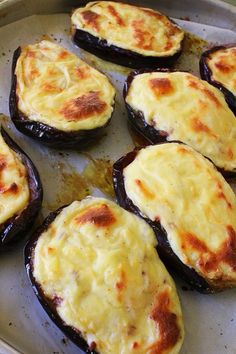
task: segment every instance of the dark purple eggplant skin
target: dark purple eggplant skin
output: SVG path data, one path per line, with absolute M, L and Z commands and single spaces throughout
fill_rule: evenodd
M 145 121 L 143 112 L 134 110 L 126 101 L 126 97 L 132 82 L 136 76 L 145 73 L 160 72 L 169 73 L 174 72 L 179 70 L 172 70 L 167 68 L 161 69 L 158 68 L 156 69 L 143 68 L 143 69 L 132 71 L 128 76 L 125 82 L 123 90 L 123 95 L 129 120 L 131 124 L 137 132 L 144 136 L 146 139 L 150 141 L 150 144 L 158 144 L 163 142 L 168 143 L 174 142 L 168 140 L 168 132 L 156 129 Z M 228 171 L 223 169 L 216 166 L 219 172 L 227 179 L 231 179 L 236 177 L 236 171 Z M 205 157 L 209 160 L 214 164 L 208 157 Z M 179 142 L 181 141 L 176 141 Z
M 113 63 L 127 67 L 133 68 L 152 67 L 169 67 L 173 65 L 177 60 L 181 54 L 183 45 L 183 39 L 181 42 L 180 48 L 174 55 L 170 56 L 161 57 L 147 56 L 142 55 L 133 51 L 121 48 L 114 45 L 110 45 L 105 39 L 101 39 L 85 31 L 76 28 L 72 28 L 72 39 L 75 44 L 79 47 L 91 53 L 104 60 L 109 61 Z M 170 18 L 169 20 L 174 23 Z
M 43 194 L 43 190 L 41 182 L 40 177 L 36 168 L 31 160 L 24 152 L 10 137 L 2 127 L 1 129 L 1 133 L 4 140 L 11 150 L 17 153 L 25 167 L 28 175 L 28 182 L 30 193 L 30 199 L 27 206 L 25 208 L 19 215 L 13 216 L 0 226 L 0 252 L 9 249 L 14 248 L 16 242 L 23 238 L 25 238 L 25 234 L 30 231 L 33 224 L 40 210 L 42 202 Z
M 230 91 L 221 83 L 213 79 L 213 75 L 212 72 L 207 63 L 207 60 L 212 53 L 223 50 L 233 47 L 236 47 L 236 43 L 232 44 L 229 44 L 212 47 L 212 48 L 204 52 L 201 56 L 199 64 L 199 67 L 201 78 L 205 80 L 217 88 L 224 94 L 225 98 L 226 101 L 229 107 L 233 112 L 236 116 L 236 96 Z
M 28 277 L 33 288 L 34 292 L 43 308 L 51 319 L 69 339 L 73 342 L 85 353 L 98 354 L 97 350 L 90 349 L 88 344 L 82 336 L 79 330 L 67 325 L 61 318 L 58 314 L 56 309 L 56 305 L 54 301 L 48 298 L 45 294 L 42 287 L 36 280 L 33 274 L 34 270 L 34 251 L 41 234 L 49 228 L 51 224 L 64 208 L 64 206 L 49 214 L 41 226 L 37 229 L 28 242 L 25 247 L 24 253 L 25 259 L 25 265 Z
M 120 158 L 113 166 L 113 183 L 116 196 L 119 205 L 125 209 L 135 214 L 145 220 L 152 228 L 156 236 L 158 242 L 157 251 L 161 259 L 166 266 L 177 274 L 189 284 L 191 288 L 195 289 L 201 293 L 208 294 L 217 292 L 222 290 L 214 287 L 210 284 L 192 268 L 185 265 L 177 256 L 173 251 L 169 243 L 166 231 L 162 226 L 160 222 L 151 220 L 143 215 L 139 209 L 132 201 L 128 196 L 125 189 L 124 180 L 124 176 L 123 171 L 135 158 L 141 148 L 137 148 L 126 155 Z
M 9 100 L 9 109 L 11 118 L 16 128 L 22 133 L 28 136 L 49 147 L 57 149 L 78 149 L 83 148 L 97 140 L 98 138 L 103 136 L 106 132 L 106 128 L 110 122 L 112 115 L 109 119 L 106 124 L 98 128 L 87 130 L 67 131 L 69 132 L 63 131 L 43 123 L 34 121 L 27 118 L 27 116 L 18 109 L 18 99 L 16 91 L 17 83 L 17 77 L 15 74 L 15 70 L 18 59 L 21 53 L 21 49 L 19 46 L 15 51 L 13 56 L 12 67 L 12 79 L 10 95 Z

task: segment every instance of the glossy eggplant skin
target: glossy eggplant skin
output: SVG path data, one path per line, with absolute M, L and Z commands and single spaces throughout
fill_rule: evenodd
M 1 129 L 1 133 L 4 140 L 9 147 L 20 156 L 21 160 L 25 167 L 28 175 L 28 182 L 30 193 L 30 199 L 25 209 L 17 216 L 13 216 L 0 226 L 0 251 L 8 249 L 13 248 L 15 244 L 20 238 L 24 237 L 28 230 L 30 230 L 41 207 L 43 195 L 43 190 L 41 182 L 40 177 L 36 168 L 33 163 L 30 159 L 21 149 L 10 137 L 2 127 Z
M 43 123 L 34 121 L 27 118 L 18 108 L 18 100 L 16 91 L 17 83 L 17 77 L 15 74 L 15 70 L 18 59 L 21 53 L 21 49 L 19 46 L 14 53 L 13 57 L 12 68 L 12 79 L 10 95 L 9 100 L 9 109 L 11 118 L 14 124 L 19 131 L 28 136 L 49 147 L 60 149 L 68 149 L 77 148 L 79 149 L 90 144 L 95 140 L 105 134 L 105 129 L 111 120 L 111 116 L 106 124 L 101 127 L 88 130 L 70 131 L 66 132 L 53 127 Z
M 236 47 L 236 43 L 232 44 L 217 46 L 213 47 L 202 54 L 200 59 L 199 66 L 201 78 L 207 81 L 211 84 L 217 88 L 224 94 L 226 102 L 235 115 L 236 115 L 236 96 L 230 91 L 221 83 L 213 79 L 212 71 L 211 70 L 207 63 L 207 60 L 209 56 L 213 53 L 218 51 L 227 49 L 232 47 Z
M 54 212 L 50 213 L 43 223 L 36 231 L 26 245 L 24 252 L 25 258 L 25 264 L 26 270 L 35 294 L 43 308 L 51 319 L 62 331 L 68 338 L 72 341 L 85 353 L 98 354 L 95 350 L 89 348 L 89 346 L 82 336 L 80 332 L 74 328 L 69 326 L 61 319 L 56 310 L 56 307 L 52 300 L 46 297 L 42 288 L 40 284 L 36 280 L 33 274 L 34 270 L 34 251 L 38 240 L 41 234 L 48 229 L 50 225 L 61 212 L 65 206 L 60 208 Z
M 167 68 L 163 69 L 154 69 L 145 68 L 137 70 L 130 73 L 127 78 L 124 85 L 123 92 L 123 96 L 125 101 L 126 109 L 128 114 L 128 118 L 131 124 L 137 132 L 144 136 L 144 137 L 150 141 L 150 144 L 158 144 L 163 142 L 170 143 L 172 142 L 167 140 L 168 136 L 168 133 L 164 131 L 155 129 L 155 128 L 147 123 L 144 118 L 143 112 L 134 110 L 126 101 L 126 97 L 132 82 L 136 76 L 144 73 L 161 72 L 168 73 L 177 71 L 175 70 L 171 70 Z M 231 179 L 236 177 L 236 171 L 227 171 L 223 169 L 216 166 L 219 172 L 221 172 L 223 176 L 227 179 Z M 210 158 L 205 157 L 208 159 Z M 176 141 L 179 142 L 181 141 Z
M 140 54 L 133 51 L 121 48 L 114 45 L 110 45 L 106 40 L 96 37 L 85 31 L 78 29 L 72 28 L 72 39 L 75 44 L 79 47 L 95 55 L 104 60 L 106 60 L 122 66 L 133 68 L 152 67 L 168 67 L 174 64 L 181 54 L 182 50 L 182 40 L 180 50 L 171 56 L 162 57 L 146 56 Z
M 127 195 L 125 188 L 123 171 L 135 158 L 137 154 L 140 149 L 139 148 L 132 151 L 123 157 L 118 160 L 113 166 L 113 183 L 116 196 L 119 205 L 125 209 L 135 214 L 145 220 L 152 228 L 157 238 L 158 242 L 157 250 L 160 257 L 164 263 L 169 269 L 174 271 L 190 285 L 194 289 L 202 293 L 208 294 L 220 291 L 220 289 L 215 289 L 201 276 L 193 269 L 185 265 L 176 255 L 173 251 L 169 243 L 165 229 L 162 227 L 161 223 L 157 221 L 153 221 L 143 215 L 139 209 L 132 201 Z

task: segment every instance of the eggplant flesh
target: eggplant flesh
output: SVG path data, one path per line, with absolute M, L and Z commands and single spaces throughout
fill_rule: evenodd
M 173 66 L 182 53 L 182 48 L 175 53 L 174 55 L 170 56 L 163 57 L 145 56 L 130 50 L 124 49 L 108 43 L 105 39 L 100 39 L 85 31 L 78 29 L 73 29 L 73 34 L 72 39 L 75 44 L 79 47 L 93 54 L 102 59 L 119 65 L 136 69 L 144 67 L 168 67 Z
M 163 73 L 170 73 L 179 71 L 166 68 L 162 69 L 157 69 L 143 68 L 141 69 L 135 70 L 129 74 L 125 82 L 123 90 L 123 95 L 127 112 L 128 114 L 128 118 L 132 126 L 137 132 L 143 136 L 152 144 L 166 143 L 177 142 L 181 143 L 183 141 L 177 140 L 168 140 L 168 132 L 154 128 L 153 126 L 147 123 L 144 117 L 144 113 L 142 111 L 133 109 L 126 101 L 126 97 L 128 94 L 131 85 L 136 76 L 141 74 L 148 73 L 158 72 Z M 226 170 L 222 168 L 215 165 L 219 172 L 222 173 L 225 178 L 230 179 L 235 178 L 236 174 L 236 171 Z M 208 159 L 212 162 L 209 158 L 205 156 Z
M 19 215 L 13 216 L 3 223 L 0 227 L 0 250 L 3 250 L 13 248 L 16 242 L 25 237 L 25 235 L 31 228 L 34 223 L 37 216 L 40 210 L 42 202 L 43 194 L 43 190 L 41 182 L 40 177 L 36 168 L 31 160 L 23 151 L 10 137 L 2 127 L 1 129 L 1 133 L 4 140 L 11 150 L 17 153 L 26 169 L 29 189 L 30 193 L 30 198 L 27 205 L 21 212 Z
M 224 94 L 226 102 L 235 115 L 236 115 L 236 98 L 235 94 L 225 87 L 224 84 L 219 81 L 217 81 L 212 77 L 214 76 L 211 69 L 208 64 L 208 61 L 211 55 L 219 51 L 223 51 L 234 47 L 236 48 L 236 44 L 230 44 L 226 45 L 222 45 L 213 47 L 202 54 L 200 59 L 199 66 L 201 78 L 205 80 L 217 88 Z
M 18 47 L 15 51 L 13 56 L 12 69 L 12 78 L 10 95 L 9 100 L 9 109 L 11 118 L 16 128 L 22 133 L 28 136 L 49 147 L 57 149 L 65 149 L 82 148 L 93 143 L 99 138 L 105 135 L 106 131 L 106 127 L 109 125 L 112 115 L 104 125 L 100 127 L 88 130 L 66 131 L 61 130 L 44 123 L 31 120 L 22 112 L 18 109 L 18 99 L 16 90 L 17 88 L 17 76 L 15 72 L 17 61 L 21 54 L 21 47 Z
M 135 214 L 145 220 L 153 229 L 158 241 L 157 250 L 160 257 L 164 263 L 168 268 L 176 273 L 189 284 L 191 288 L 195 289 L 200 292 L 206 294 L 213 293 L 223 290 L 213 286 L 207 282 L 204 278 L 193 269 L 184 264 L 173 251 L 168 240 L 166 232 L 159 221 L 153 221 L 143 215 L 140 210 L 132 201 L 128 196 L 125 189 L 124 178 L 123 171 L 129 164 L 133 162 L 138 153 L 140 149 L 136 147 L 136 149 L 132 151 L 123 157 L 118 160 L 113 166 L 113 183 L 116 196 L 119 205 L 125 209 Z

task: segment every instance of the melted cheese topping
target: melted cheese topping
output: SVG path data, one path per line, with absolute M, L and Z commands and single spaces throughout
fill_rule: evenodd
M 27 173 L 25 167 L 22 163 L 19 156 L 12 150 L 8 147 L 0 133 L 0 226 L 10 218 L 14 217 L 20 214 L 27 205 L 30 197 L 30 194 L 27 177 Z
M 232 47 L 227 49 L 221 49 L 210 54 L 207 60 L 207 66 L 211 69 L 212 75 L 212 79 L 220 83 L 235 95 L 236 95 L 236 47 Z
M 179 352 L 183 339 L 183 327 L 181 311 L 175 287 L 173 281 L 159 258 L 155 249 L 156 241 L 153 231 L 144 221 L 119 207 L 114 203 L 103 199 L 90 197 L 80 202 L 74 202 L 60 213 L 47 230 L 38 239 L 34 255 L 34 276 L 43 289 L 44 293 L 53 301 L 59 314 L 65 323 L 80 331 L 92 349 L 96 348 L 99 353 L 104 354 L 156 353 L 160 354 L 175 353 Z
M 234 115 L 225 102 L 223 94 L 217 89 L 205 81 L 199 79 L 191 74 L 182 72 L 164 73 L 153 72 L 144 74 L 137 75 L 132 82 L 127 95 L 126 100 L 133 110 L 143 112 L 144 118 L 147 123 L 167 136 L 168 141 L 178 140 L 183 142 L 194 148 L 205 156 L 211 159 L 217 166 L 230 171 L 236 169 L 236 120 Z
M 150 9 L 138 7 L 126 4 L 107 1 L 101 1 L 99 2 L 90 2 L 85 7 L 76 9 L 72 16 L 72 25 L 76 28 L 87 32 L 101 39 L 105 39 L 109 45 L 114 45 L 121 48 L 133 51 L 146 56 L 154 56 L 158 57 L 174 55 L 181 47 L 181 42 L 184 37 L 184 32 L 175 24 L 162 14 L 156 11 Z
M 18 106 L 19 110 L 25 114 L 30 120 L 37 121 L 44 123 L 64 131 L 83 130 L 81 129 L 90 130 L 102 126 L 107 123 L 112 113 L 114 101 L 115 91 L 113 87 L 105 76 L 88 65 L 76 56 L 55 43 L 43 40 L 39 43 L 23 47 L 16 66 Z
M 221 175 L 214 167 L 211 162 L 188 146 L 176 143 L 169 143 L 148 147 L 139 151 L 134 161 L 124 169 L 124 175 L 125 189 L 128 196 L 139 209 L 143 215 L 154 221 L 159 221 L 166 231 L 168 240 L 174 252 L 184 264 L 193 268 L 211 283 L 220 287 L 236 285 L 236 197 L 232 190 Z

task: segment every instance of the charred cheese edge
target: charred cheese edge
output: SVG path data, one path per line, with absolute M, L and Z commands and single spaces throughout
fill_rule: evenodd
M 0 133 L 0 226 L 9 219 L 18 215 L 23 211 L 28 204 L 30 196 L 30 193 L 27 176 L 27 172 L 25 167 L 21 161 L 20 157 L 12 150 L 9 147 L 4 140 Z
M 229 108 L 222 93 L 213 86 L 189 73 L 181 72 L 173 72 L 169 73 L 159 72 L 154 72 L 136 75 L 133 80 L 129 88 L 125 101 L 133 110 L 142 112 L 146 123 L 152 126 L 157 130 L 163 131 L 166 133 L 168 141 L 178 140 L 183 142 L 194 148 L 205 156 L 209 158 L 219 167 L 231 171 L 236 169 L 236 120 L 234 114 Z
M 168 143 L 148 147 L 139 151 L 133 162 L 124 169 L 124 182 L 126 193 L 131 200 L 139 209 L 142 214 L 153 221 L 159 221 L 166 231 L 168 240 L 173 251 L 183 263 L 189 267 L 193 268 L 211 284 L 222 288 L 236 285 L 236 197 L 231 188 L 211 162 L 194 150 L 186 145 L 177 143 Z
M 206 58 L 206 62 L 212 73 L 211 78 L 215 81 L 220 83 L 235 95 L 236 95 L 236 47 L 230 47 L 232 48 L 221 49 L 213 52 L 209 54 L 208 58 Z
M 107 1 L 101 1 L 99 2 L 90 2 L 84 7 L 76 9 L 72 16 L 72 26 L 76 29 L 85 31 L 96 37 L 106 40 L 109 45 L 114 45 L 123 49 L 129 50 L 145 56 L 163 57 L 164 56 L 172 56 L 181 49 L 181 43 L 184 37 L 184 32 L 164 15 L 151 9 L 139 7 L 122 3 Z
M 45 295 L 54 302 L 59 315 L 66 324 L 80 331 L 83 337 L 91 347 L 101 354 L 160 353 L 169 353 L 174 354 L 179 352 L 184 337 L 181 309 L 173 280 L 160 260 L 155 249 L 156 243 L 153 231 L 143 220 L 121 208 L 113 202 L 100 198 L 90 197 L 80 202 L 76 201 L 62 210 L 46 231 L 41 234 L 37 242 L 34 252 L 33 274 L 36 280 L 41 286 Z
M 18 108 L 28 119 L 40 122 L 64 131 L 90 130 L 103 126 L 108 122 L 113 110 L 115 91 L 106 76 L 91 67 L 75 55 L 62 47 L 50 41 L 44 40 L 36 44 L 26 46 L 21 48 L 21 53 L 17 61 L 15 72 L 17 79 L 17 85 L 16 92 L 18 99 Z

